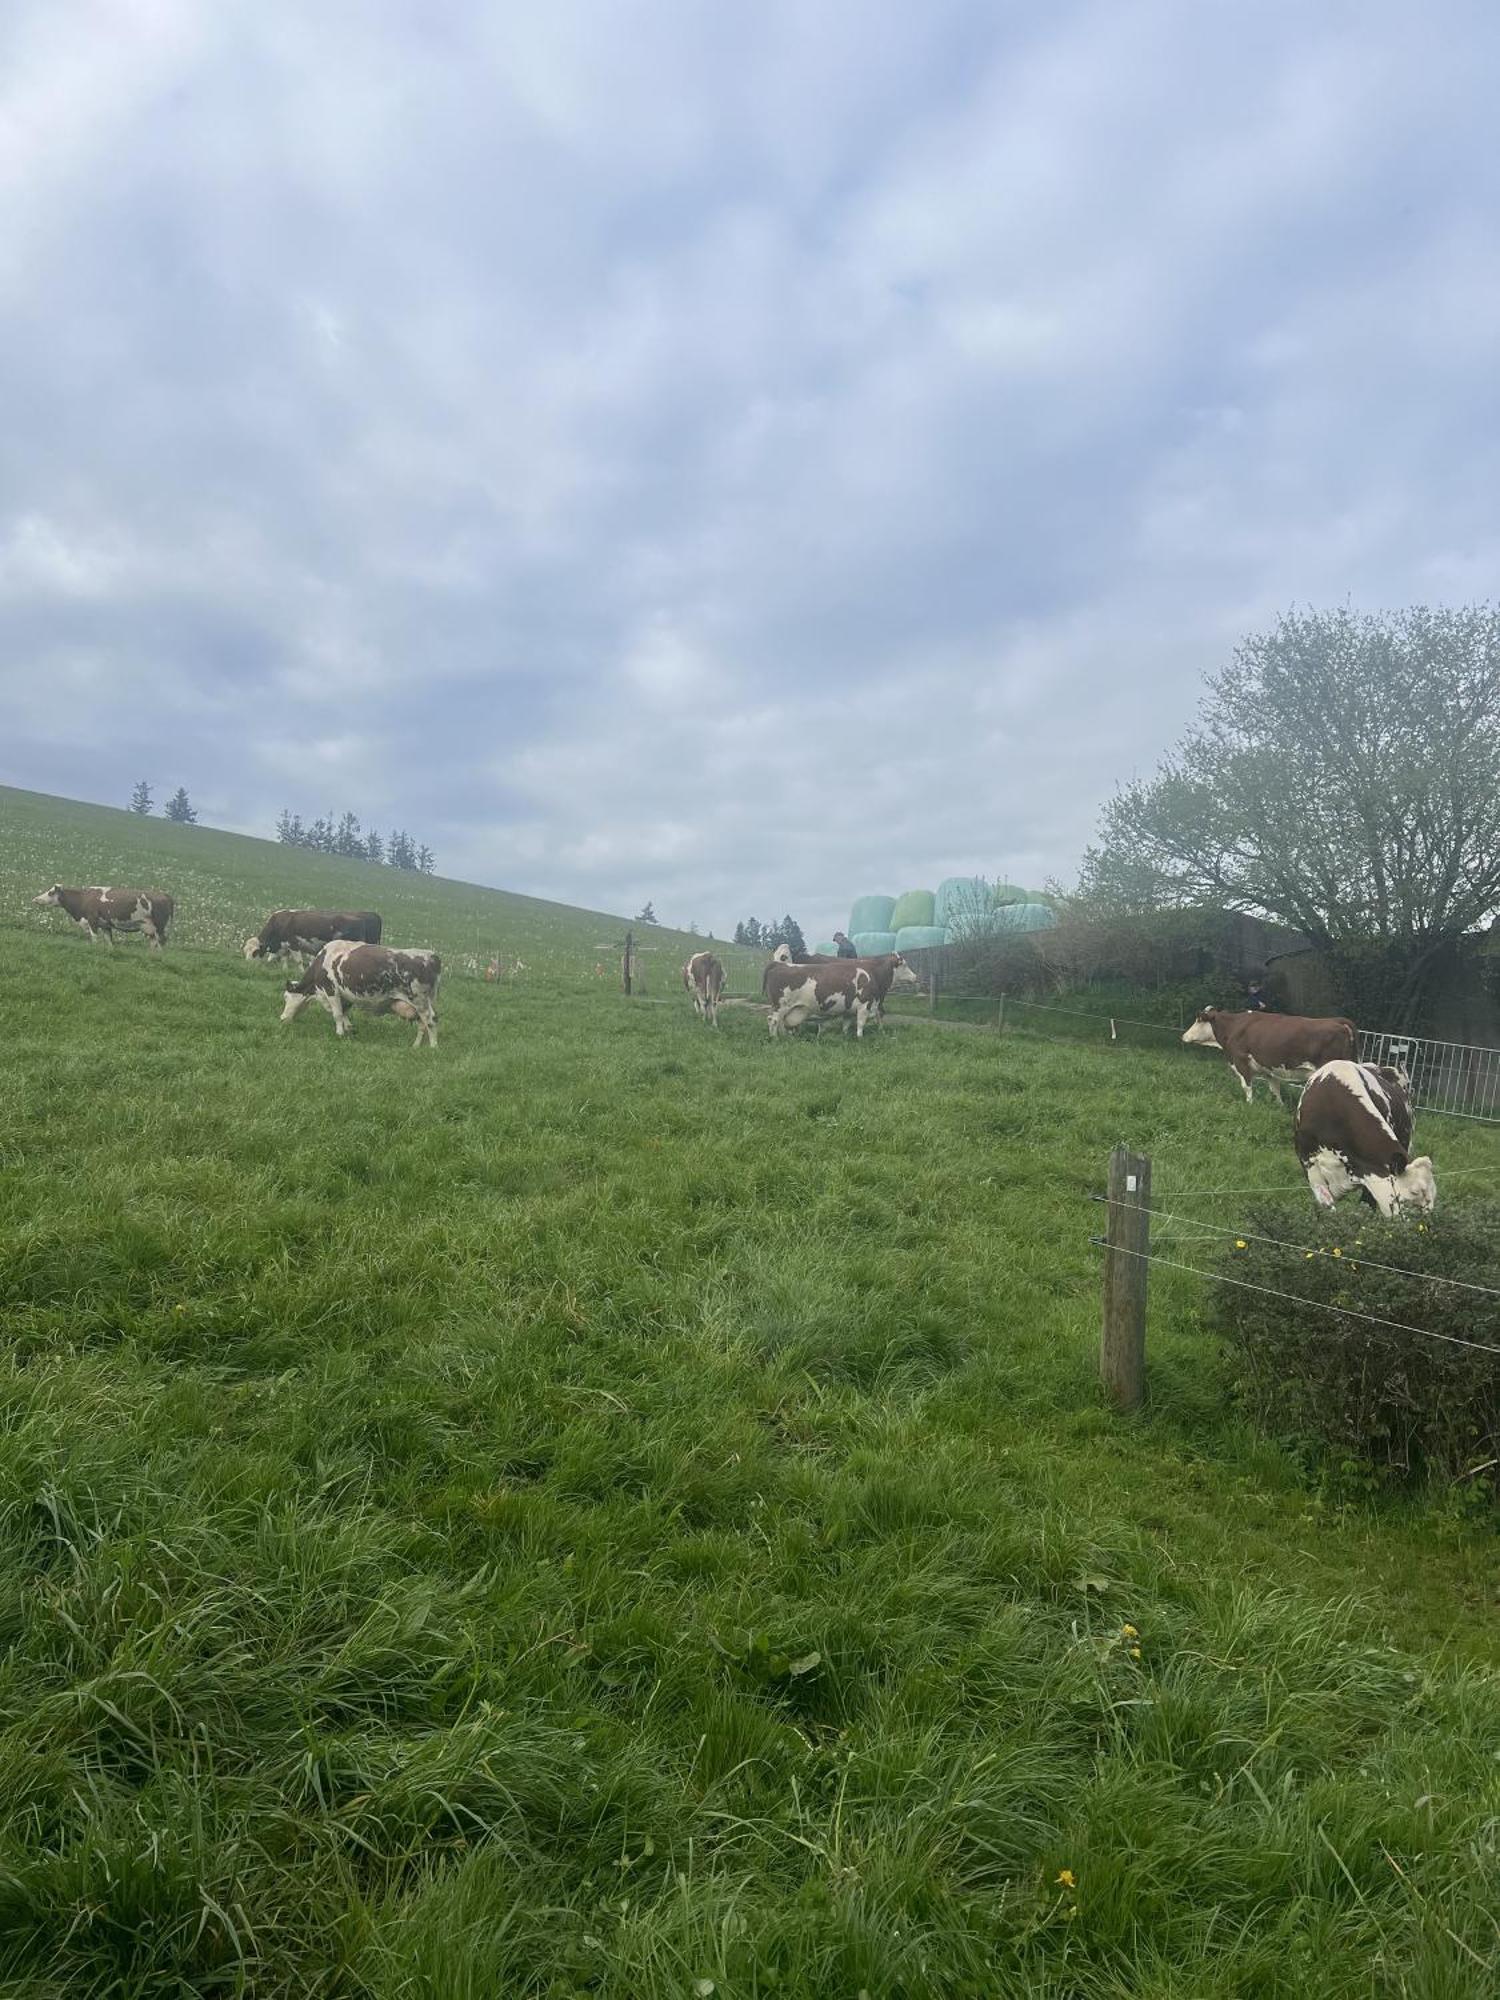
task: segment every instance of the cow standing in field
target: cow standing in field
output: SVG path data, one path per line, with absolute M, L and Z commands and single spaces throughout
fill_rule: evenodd
M 819 965 L 790 964 L 773 960 L 766 968 L 762 987 L 770 1004 L 769 1031 L 773 1037 L 785 1034 L 809 1018 L 844 1018 L 846 1028 L 852 1020 L 857 1038 L 862 1038 L 867 1020 L 878 1015 L 889 991 L 917 990 L 919 983 L 915 974 L 898 953 L 857 960 L 830 961 Z
M 1301 1068 L 1311 1070 L 1334 1060 L 1353 1060 L 1356 1053 L 1356 1029 L 1343 1017 L 1300 1017 L 1248 1011 L 1233 1012 L 1210 1007 L 1203 1009 L 1180 1039 L 1188 1046 L 1221 1047 L 1248 1103 L 1253 1099 L 1253 1082 L 1261 1077 L 1279 1104 L 1283 1102 L 1277 1070 Z
M 683 969 L 683 985 L 692 994 L 696 1013 L 710 1025 L 716 1027 L 718 1007 L 725 983 L 725 968 L 715 955 L 707 951 L 699 951 L 689 959 Z
M 176 907 L 172 896 L 157 890 L 101 886 L 76 888 L 56 884 L 33 899 L 33 905 L 59 907 L 95 940 L 102 934 L 112 946 L 115 932 L 144 931 L 150 949 L 161 950 Z
M 246 959 L 275 958 L 297 953 L 311 957 L 326 943 L 340 939 L 379 945 L 382 934 L 382 918 L 377 912 L 293 909 L 273 911 L 256 936 L 246 940 L 243 949 Z
M 392 1012 L 402 1019 L 419 1023 L 415 1046 L 436 1047 L 435 996 L 442 966 L 437 952 L 397 950 L 345 940 L 329 942 L 318 951 L 301 980 L 286 983 L 282 1022 L 291 1022 L 311 998 L 330 1012 L 339 1038 L 353 1031 L 347 1009 L 357 1006 L 373 1012 Z
M 1407 1209 L 1423 1214 L 1435 1207 L 1436 1191 L 1432 1161 L 1426 1156 L 1410 1158 L 1413 1116 L 1404 1078 L 1393 1068 L 1334 1059 L 1316 1070 L 1304 1089 L 1294 1120 L 1294 1145 L 1316 1203 L 1329 1208 L 1355 1188 L 1384 1216 L 1392 1217 Z

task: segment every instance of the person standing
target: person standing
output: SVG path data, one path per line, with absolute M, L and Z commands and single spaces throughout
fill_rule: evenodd
M 841 931 L 835 931 L 833 938 L 838 958 L 843 959 L 852 959 L 858 956 L 856 948 L 846 934 Z

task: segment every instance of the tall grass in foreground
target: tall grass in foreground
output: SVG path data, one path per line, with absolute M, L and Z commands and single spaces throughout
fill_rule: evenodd
M 715 1036 L 680 1001 L 631 1004 L 562 968 L 512 990 L 451 982 L 435 1057 L 380 1020 L 341 1047 L 323 1018 L 279 1026 L 276 975 L 190 937 L 161 958 L 99 948 L 0 910 L 8 1057 L 0 1082 L 0 1991 L 30 1996 L 263 1996 L 722 1995 L 1455 1996 L 1495 1990 L 1500 1717 L 1493 1538 L 1428 1507 L 1326 1512 L 1231 1412 L 1196 1281 L 1154 1274 L 1151 1417 L 1122 1424 L 1094 1395 L 1098 1283 L 1088 1197 L 1118 1136 L 1153 1152 L 1158 1192 L 1295 1180 L 1284 1116 L 1243 1106 L 1213 1061 L 906 1029 L 771 1048 L 761 1018 L 730 1009 Z M 1441 1168 L 1490 1161 L 1492 1136 L 1440 1120 L 1423 1133 Z M 413 921 L 458 922 L 444 885 Z M 71 824 L 58 816 L 45 880 L 61 872 Z

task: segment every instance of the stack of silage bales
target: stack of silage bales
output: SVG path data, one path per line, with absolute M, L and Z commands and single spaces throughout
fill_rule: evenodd
M 896 898 L 885 895 L 866 895 L 855 899 L 851 910 L 848 933 L 860 956 L 872 956 L 886 954 L 895 950 L 895 935 L 891 920 L 895 909 Z
M 921 889 L 905 891 L 901 896 L 867 895 L 854 900 L 847 932 L 861 956 L 931 950 L 947 944 L 965 943 L 984 936 L 1027 934 L 1055 927 L 1058 918 L 1050 903 L 1014 883 L 990 883 L 980 876 L 946 878 L 935 892 Z M 820 943 L 815 949 L 822 954 L 832 954 L 834 945 Z
M 935 895 L 931 890 L 917 889 L 907 891 L 897 898 L 891 921 L 895 937 L 893 949 L 902 953 L 932 949 L 945 943 L 945 930 L 935 922 Z

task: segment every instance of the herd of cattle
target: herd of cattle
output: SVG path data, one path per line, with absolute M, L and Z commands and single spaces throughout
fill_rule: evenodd
M 1410 1155 L 1413 1120 L 1407 1079 L 1395 1069 L 1358 1062 L 1356 1029 L 1349 1020 L 1209 1009 L 1203 1009 L 1181 1038 L 1189 1046 L 1220 1047 L 1248 1104 L 1260 1079 L 1281 1104 L 1280 1076 L 1293 1068 L 1309 1072 L 1294 1119 L 1294 1146 L 1315 1199 L 1326 1207 L 1356 1189 L 1384 1215 L 1431 1211 L 1437 1198 L 1432 1161 Z M 351 1008 L 390 1013 L 417 1025 L 416 1046 L 436 1047 L 436 995 L 442 967 L 437 952 L 385 947 L 378 912 L 286 909 L 273 912 L 243 948 L 246 959 L 283 959 L 297 953 L 305 960 L 302 976 L 284 985 L 282 1022 L 292 1021 L 310 999 L 327 1009 L 340 1039 L 351 1031 Z M 809 1019 L 838 1020 L 862 1038 L 867 1024 L 880 1022 L 888 994 L 918 989 L 918 977 L 899 953 L 858 959 L 807 955 L 796 961 L 783 944 L 766 966 L 762 982 L 771 1037 L 784 1036 Z M 33 902 L 61 909 L 89 935 L 113 943 L 114 933 L 144 932 L 149 948 L 161 950 L 175 913 L 174 898 L 158 890 L 53 885 Z M 683 967 L 683 982 L 701 1019 L 716 1027 L 726 968 L 712 951 L 699 951 Z
M 773 1038 L 788 1033 L 810 1019 L 842 1019 L 846 1034 L 851 1025 L 860 1039 L 868 1022 L 881 1022 L 884 1002 L 892 991 L 918 991 L 921 981 L 899 953 L 855 959 L 809 953 L 796 960 L 784 943 L 777 947 L 763 974 L 762 990 L 769 1007 L 768 1027 Z M 725 967 L 713 952 L 699 951 L 683 967 L 683 982 L 701 1019 L 716 1027 L 719 1003 L 725 984 Z
M 282 1022 L 292 1021 L 310 999 L 317 1001 L 331 1016 L 340 1039 L 351 1031 L 350 1010 L 357 1007 L 417 1022 L 416 1046 L 436 1047 L 435 998 L 442 968 L 438 953 L 428 950 L 398 950 L 381 945 L 382 919 L 376 911 L 275 910 L 242 949 L 247 959 L 282 959 L 299 954 L 306 962 L 302 977 L 284 985 Z M 113 943 L 115 932 L 144 931 L 149 948 L 162 950 L 175 910 L 174 898 L 160 891 L 106 887 L 72 888 L 56 884 L 33 899 L 36 905 L 60 908 L 89 935 Z

